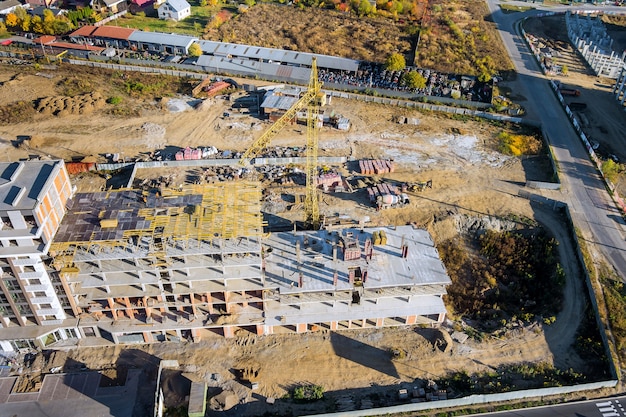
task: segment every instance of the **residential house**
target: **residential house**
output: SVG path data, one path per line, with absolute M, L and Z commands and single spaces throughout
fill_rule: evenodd
M 90 4 L 91 7 L 98 12 L 103 13 L 112 13 L 112 14 L 121 12 L 127 10 L 127 5 L 126 0 L 92 0 Z
M 170 19 L 178 21 L 187 18 L 191 13 L 190 4 L 185 0 L 168 0 L 164 3 L 158 7 L 158 14 L 159 18 L 165 20 Z
M 31 4 L 32 9 L 28 12 L 33 16 L 38 16 L 42 18 L 43 20 L 44 16 L 44 10 L 48 10 L 52 13 L 54 17 L 57 17 L 64 14 L 67 11 L 60 9 L 47 7 L 44 5 L 35 6 L 33 7 Z
M 17 0 L 6 0 L 4 1 L 0 1 L 0 15 L 6 15 L 12 12 L 18 7 L 23 7 L 23 5 Z
M 39 6 L 47 8 L 51 8 L 57 5 L 58 4 L 57 0 L 25 0 L 25 4 L 34 9 L 35 8 L 39 7 Z
M 66 205 L 73 195 L 73 191 L 64 161 L 42 161 L 0 162 L 0 248 L 0 273 L 2 277 L 0 281 L 0 349 L 4 351 L 14 351 L 23 349 L 42 348 L 61 340 L 80 337 L 76 328 L 77 322 L 65 287 L 58 272 L 49 262 L 49 247 L 66 212 Z M 25 332 L 24 326 L 34 330 Z

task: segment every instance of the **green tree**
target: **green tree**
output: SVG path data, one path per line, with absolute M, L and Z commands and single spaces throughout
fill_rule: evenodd
M 368 0 L 361 0 L 359 4 L 358 9 L 357 11 L 359 16 L 368 16 L 372 13 L 373 9 L 371 4 L 370 4 Z
M 389 55 L 385 62 L 385 69 L 392 71 L 398 71 L 403 69 L 406 67 L 406 63 L 405 59 L 403 55 L 399 53 L 393 53 Z
M 569 72 L 568 66 L 564 64 L 563 66 L 562 64 L 561 71 L 562 75 L 567 76 Z
M 415 71 L 411 71 L 404 74 L 403 77 L 406 85 L 410 88 L 418 89 L 422 89 L 426 87 L 426 80 L 419 72 Z
M 202 55 L 202 50 L 199 44 L 198 43 L 194 43 L 190 45 L 189 50 L 189 55 L 195 57 Z
M 611 182 L 615 184 L 619 177 L 620 172 L 623 171 L 621 164 L 615 162 L 611 159 L 608 159 L 603 162 L 601 166 L 601 170 L 605 177 Z
M 0 22 L 0 37 L 4 37 L 8 36 L 8 33 L 6 25 L 2 22 Z
M 64 34 L 70 32 L 74 27 L 70 21 L 66 18 L 65 17 L 59 18 L 57 18 L 53 24 L 53 28 L 54 34 L 61 35 L 59 34 Z
M 16 7 L 13 12 L 17 17 L 19 21 L 22 21 L 29 16 L 27 12 L 24 8 L 20 7 Z

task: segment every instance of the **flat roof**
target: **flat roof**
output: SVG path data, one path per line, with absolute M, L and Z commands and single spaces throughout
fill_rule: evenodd
M 204 40 L 200 40 L 199 43 L 204 53 L 217 56 L 236 57 L 243 57 L 255 60 L 271 61 L 275 63 L 285 63 L 294 66 L 298 65 L 310 67 L 312 62 L 312 58 L 316 56 L 318 67 L 340 70 L 351 71 L 357 71 L 359 67 L 359 61 L 347 58 L 295 51 L 291 51 L 272 48 Z
M 39 197 L 45 193 L 47 189 L 51 184 L 49 181 L 58 171 L 64 165 L 63 161 L 46 161 L 39 160 L 35 161 L 7 162 L 0 162 L 0 212 L 23 210 L 33 210 L 38 203 Z
M 39 391 L 24 393 L 13 393 L 13 389 L 18 377 L 10 377 L 0 378 L 0 415 L 7 416 L 50 417 L 85 416 L 118 417 L 132 417 L 138 386 L 141 376 L 141 370 L 129 369 L 124 386 L 106 387 L 100 387 L 101 374 L 97 372 L 85 372 L 70 374 L 51 374 L 45 375 Z
M 47 45 L 49 46 L 67 49 L 79 50 L 94 51 L 100 52 L 106 48 L 90 45 L 77 44 L 69 42 L 53 42 Z
M 213 68 L 218 72 L 226 72 L 243 73 L 261 76 L 265 78 L 276 79 L 280 76 L 280 79 L 289 79 L 298 82 L 307 83 L 310 77 L 311 69 L 307 67 L 298 67 L 276 63 L 272 63 L 262 62 L 240 57 L 231 58 L 223 56 L 202 55 L 196 60 L 196 65 L 200 66 Z
M 171 34 L 155 32 L 147 32 L 136 30 L 129 36 L 128 40 L 136 42 L 148 43 L 182 47 L 188 48 L 193 42 L 199 41 L 196 37 L 174 34 Z
M 354 285 L 349 282 L 349 268 L 359 268 L 363 271 L 367 271 L 367 277 L 363 285 L 364 290 L 391 287 L 409 287 L 434 284 L 447 285 L 451 282 L 432 239 L 428 231 L 410 226 L 398 226 L 396 227 L 366 228 L 362 230 L 353 228 L 330 232 L 325 230 L 317 231 L 277 232 L 271 234 L 264 244 L 272 250 L 266 256 L 266 281 L 268 285 L 277 287 L 281 294 L 300 293 L 353 289 Z M 347 236 L 349 232 L 358 243 L 362 254 L 357 260 L 345 260 L 340 246 L 341 236 Z M 383 230 L 387 237 L 387 244 L 374 246 L 371 260 L 364 259 L 364 244 L 367 239 L 372 239 L 372 232 Z M 407 258 L 402 257 L 402 244 L 407 246 Z M 337 285 L 333 283 L 335 270 L 338 276 Z M 300 273 L 302 275 L 303 287 L 299 288 Z M 333 260 L 333 245 L 336 249 L 336 260 Z M 296 246 L 300 242 L 299 262 Z
M 113 241 L 123 245 L 130 236 L 152 236 L 156 227 L 163 227 L 163 235 L 181 239 L 216 237 L 216 234 L 229 239 L 231 233 L 237 237 L 256 236 L 263 232 L 260 210 L 261 193 L 258 184 L 242 181 L 234 181 L 200 185 L 192 185 L 175 190 L 165 189 L 158 194 L 152 193 L 144 193 L 140 190 L 129 190 L 76 194 L 68 204 L 68 210 L 56 234 L 53 245 L 65 242 L 69 243 Z
M 278 109 L 285 110 L 289 110 L 299 99 L 299 98 L 291 96 L 271 95 L 266 97 L 263 101 L 261 105 L 262 108 Z

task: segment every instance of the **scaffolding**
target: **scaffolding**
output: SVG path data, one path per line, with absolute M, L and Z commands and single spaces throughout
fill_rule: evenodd
M 185 245 L 207 243 L 226 239 L 259 237 L 264 233 L 260 208 L 261 190 L 258 183 L 249 181 L 235 181 L 222 183 L 185 185 L 175 189 L 163 189 L 155 193 L 151 193 L 128 189 L 113 190 L 102 193 L 77 194 L 50 250 L 57 270 L 73 275 L 79 272 L 73 260 L 78 250 L 95 254 L 119 250 L 136 253 L 142 248 L 147 252 L 145 258 L 151 259 L 153 266 L 164 269 L 168 265 L 167 252 L 168 246 L 183 241 Z

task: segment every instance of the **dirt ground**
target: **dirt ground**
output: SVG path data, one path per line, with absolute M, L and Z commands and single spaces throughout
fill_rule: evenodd
M 423 381 L 440 378 L 453 371 L 486 371 L 503 364 L 545 361 L 559 367 L 584 371 L 585 366 L 571 348 L 576 328 L 582 317 L 582 284 L 574 278 L 568 280 L 563 310 L 553 326 L 513 326 L 503 338 L 452 344 L 446 349 L 446 338 L 437 330 L 412 327 L 375 330 L 257 337 L 241 335 L 234 339 L 215 338 L 196 344 L 158 344 L 133 348 L 111 347 L 74 349 L 66 353 L 72 362 L 86 364 L 89 369 L 110 369 L 112 365 L 144 366 L 135 359 L 125 361 L 129 351 L 143 352 L 141 356 L 151 367 L 160 359 L 178 359 L 180 363 L 196 365 L 212 386 L 210 392 L 223 400 L 223 405 L 217 399 L 211 403 L 215 409 L 232 407 L 229 415 L 259 415 L 266 412 L 305 414 L 334 409 L 333 401 L 348 403 L 355 408 L 367 404 L 378 406 L 387 405 L 395 398 L 400 384 L 408 388 Z M 402 182 L 433 179 L 433 188 L 411 196 L 410 207 L 377 212 L 366 202 L 364 192 L 337 195 L 324 194 L 321 208 L 324 215 L 345 214 L 356 220 L 368 216 L 374 224 L 401 224 L 412 222 L 428 227 L 438 242 L 459 234 L 455 215 L 497 216 L 535 219 L 549 228 L 559 241 L 568 241 L 557 214 L 531 205 L 528 200 L 517 197 L 517 192 L 527 180 L 547 180 L 546 161 L 541 157 L 513 158 L 498 153 L 496 136 L 502 128 L 485 122 L 465 121 L 388 106 L 333 99 L 330 107 L 351 120 L 352 128 L 347 133 L 324 127 L 320 133 L 320 154 L 364 158 L 393 158 L 398 168 L 388 179 Z M 107 153 L 120 153 L 124 158 L 134 159 L 152 151 L 190 146 L 207 146 L 242 151 L 269 126 L 268 122 L 238 113 L 229 100 L 217 98 L 195 110 L 185 105 L 187 98 L 176 98 L 167 105 L 157 102 L 144 104 L 141 117 L 117 118 L 100 109 L 84 114 L 36 114 L 34 122 L 0 126 L 0 158 L 11 162 L 32 156 L 72 159 L 91 158 L 103 162 Z M 0 105 L 19 100 L 28 101 L 55 95 L 57 82 L 65 76 L 64 69 L 45 69 L 45 76 L 26 73 L 15 82 L 14 68 L 0 66 Z M 266 398 L 282 398 L 295 386 L 303 383 L 321 384 L 327 392 L 327 401 L 310 405 L 297 405 L 279 400 L 273 407 L 266 404 Z M 306 127 L 293 124 L 280 133 L 271 143 L 277 146 L 304 146 Z M 234 369 L 253 369 L 259 372 L 259 388 L 254 391 L 236 380 Z M 105 186 L 105 179 L 98 175 L 84 174 L 74 178 L 80 190 L 98 190 Z M 419 125 L 397 124 L 397 116 L 418 118 Z M 185 180 L 189 171 L 167 172 L 174 176 L 174 183 Z M 565 262 L 567 277 L 577 277 L 574 262 Z M 392 360 L 390 350 L 399 348 L 406 352 L 405 358 Z M 139 404 L 137 415 L 149 414 L 150 403 Z M 572 248 L 566 244 L 558 246 L 564 260 Z M 139 174 L 149 177 L 164 174 L 156 172 Z M 150 367 L 146 366 L 146 378 L 153 377 Z M 25 135 L 32 139 L 16 146 Z

